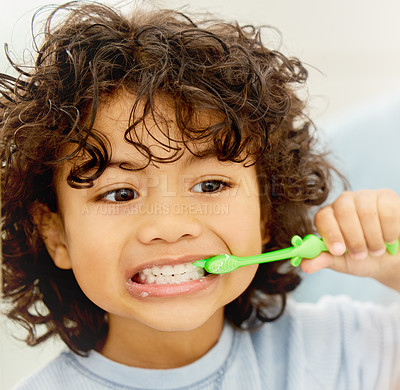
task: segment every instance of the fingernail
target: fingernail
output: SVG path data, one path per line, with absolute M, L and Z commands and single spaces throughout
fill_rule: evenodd
M 346 249 L 344 244 L 340 243 L 334 243 L 332 246 L 332 250 L 333 254 L 338 255 L 342 255 L 345 251 Z
M 362 252 L 360 252 L 352 254 L 350 255 L 356 260 L 361 260 L 365 259 L 368 255 L 368 252 L 366 251 Z
M 380 257 L 381 256 L 386 252 L 386 248 L 381 248 L 380 250 L 372 251 L 371 252 L 372 255 L 376 257 Z

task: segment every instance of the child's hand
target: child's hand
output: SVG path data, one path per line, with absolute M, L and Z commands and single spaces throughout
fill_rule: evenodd
M 311 273 L 324 268 L 329 268 L 341 272 L 355 275 L 372 277 L 387 285 L 400 291 L 400 252 L 393 256 L 386 252 L 385 243 L 393 243 L 400 235 L 400 197 L 393 191 L 384 189 L 375 191 L 369 190 L 342 193 L 335 202 L 319 210 L 315 217 L 315 225 L 330 252 L 326 252 L 314 259 L 302 261 L 302 268 L 304 272 Z

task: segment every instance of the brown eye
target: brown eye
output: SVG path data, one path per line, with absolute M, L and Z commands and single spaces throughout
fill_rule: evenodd
M 218 192 L 219 191 L 224 188 L 228 186 L 227 184 L 219 180 L 208 180 L 202 182 L 195 185 L 192 189 L 193 192 L 208 193 Z
M 137 198 L 139 195 L 135 190 L 127 188 L 122 188 L 120 189 L 119 189 L 107 192 L 102 198 L 108 201 L 113 202 L 126 202 Z

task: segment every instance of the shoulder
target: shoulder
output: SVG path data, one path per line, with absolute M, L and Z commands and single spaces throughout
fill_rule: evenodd
M 29 376 L 20 381 L 12 390 L 38 390 L 71 389 L 70 384 L 71 378 L 77 378 L 79 373 L 72 363 L 74 353 L 67 351 L 60 353 L 58 356 L 43 367 Z
M 399 325 L 400 321 L 400 302 L 385 306 L 376 303 L 352 301 L 348 296 L 329 296 L 323 298 L 316 304 L 293 302 L 290 303 L 288 308 L 289 316 L 301 327 L 304 332 L 312 332 L 315 338 L 321 333 L 328 333 L 335 331 L 334 333 L 354 330 L 361 331 L 368 331 L 373 328 L 376 330 L 381 328 L 385 328 L 390 325 Z
M 387 307 L 369 303 L 355 302 L 346 297 L 327 297 L 314 304 L 289 301 L 286 312 L 276 321 L 264 324 L 259 330 L 250 333 L 254 351 L 264 366 L 272 359 L 276 364 L 270 371 L 276 370 L 281 365 L 280 375 L 285 375 L 289 382 L 305 384 L 302 388 L 324 388 L 328 389 L 359 388 L 359 380 L 365 380 L 369 383 L 380 383 L 382 388 L 389 388 L 388 383 L 398 382 L 400 378 L 400 369 L 396 363 L 400 358 L 400 351 L 398 347 L 400 340 L 400 304 L 396 303 Z
M 386 306 L 365 302 L 354 301 L 345 296 L 328 297 L 323 298 L 316 304 L 289 301 L 287 312 L 282 319 L 290 329 L 292 339 L 302 339 L 302 345 L 310 357 L 313 351 L 329 350 L 331 354 L 335 351 L 339 353 L 343 349 L 350 351 L 353 345 L 355 349 L 360 350 L 360 345 L 369 348 L 377 347 L 377 343 L 390 337 L 393 341 L 400 338 L 400 302 Z

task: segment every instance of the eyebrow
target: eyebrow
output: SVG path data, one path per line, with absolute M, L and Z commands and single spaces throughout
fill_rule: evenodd
M 205 160 L 213 158 L 217 158 L 215 147 L 209 147 L 209 148 L 202 150 L 198 151 L 199 155 L 196 155 L 190 152 L 190 154 L 185 157 L 183 157 L 182 165 L 185 167 L 189 166 L 196 162 L 201 160 Z
M 132 160 L 128 161 L 129 160 L 112 160 L 108 162 L 106 166 L 106 170 L 110 168 L 119 168 L 125 170 L 139 170 L 143 169 L 144 165 L 136 162 Z
M 181 161 L 182 167 L 187 167 L 200 160 L 205 160 L 218 157 L 217 156 L 214 146 L 210 148 L 199 151 L 199 156 L 191 153 L 186 156 L 182 157 L 176 161 Z M 133 160 L 128 160 L 117 159 L 113 160 L 110 160 L 105 169 L 112 168 L 119 168 L 125 170 L 135 170 L 139 171 L 145 169 L 147 166 L 147 164 L 141 164 Z

